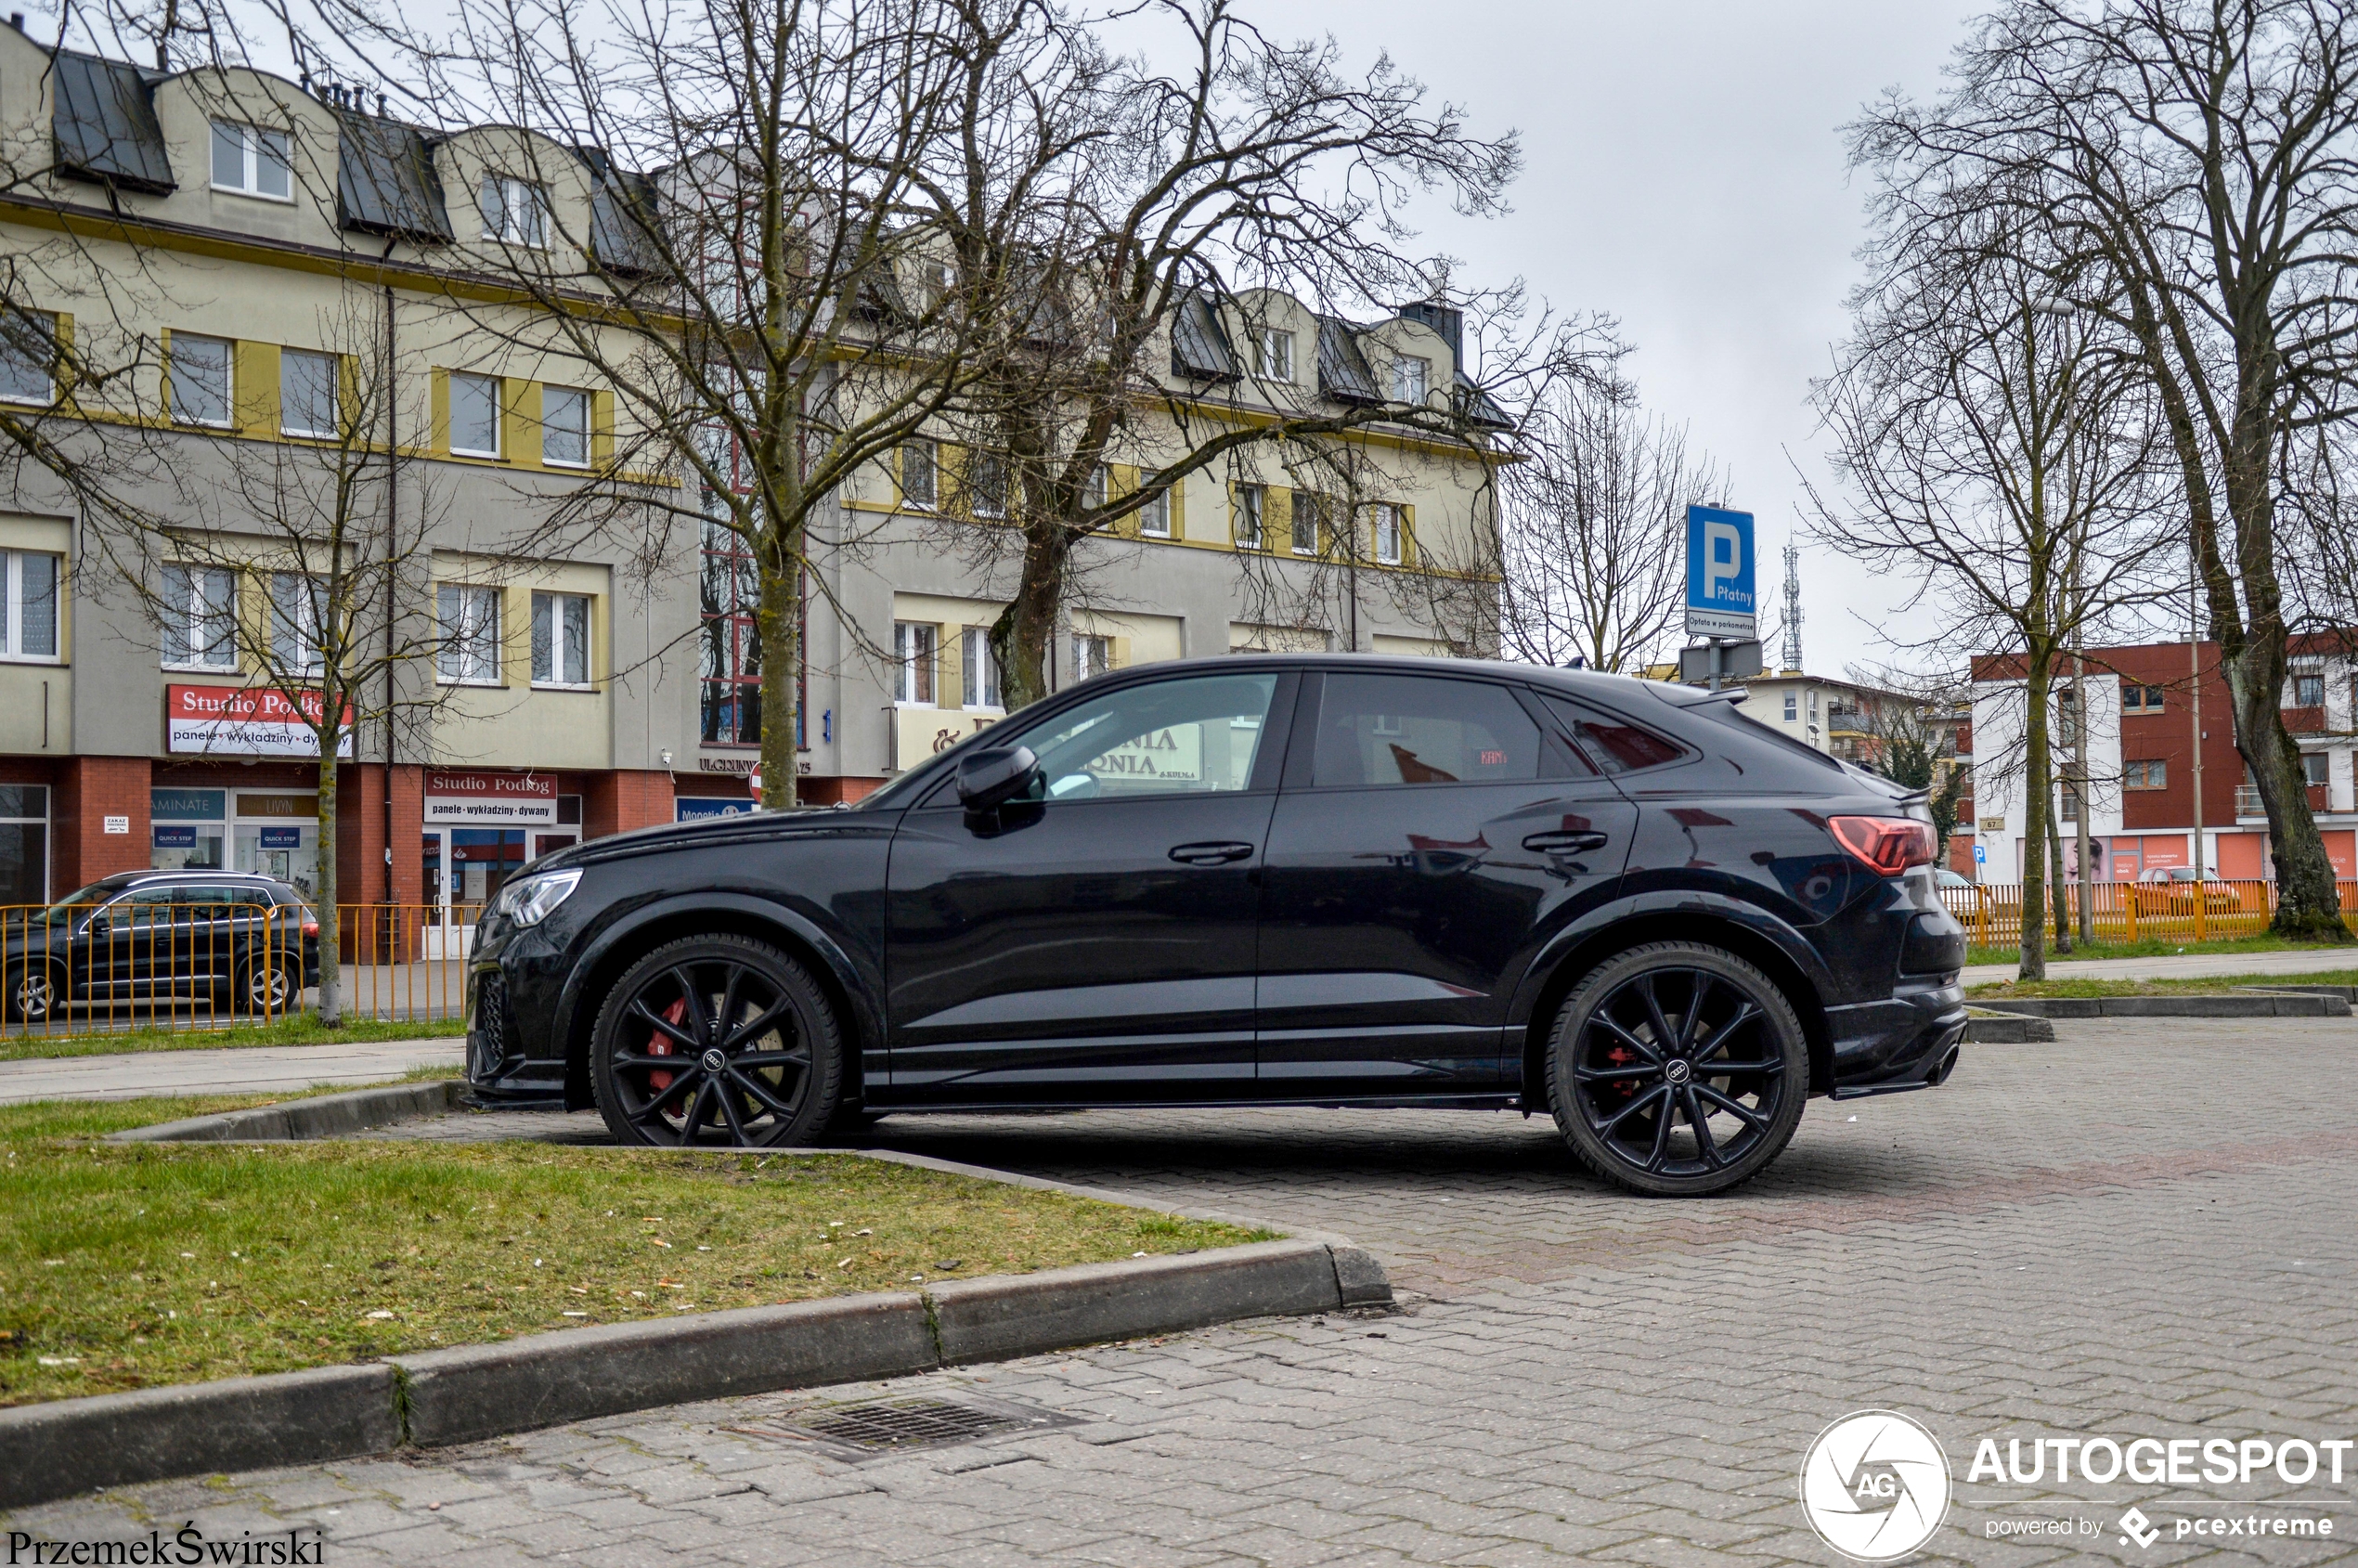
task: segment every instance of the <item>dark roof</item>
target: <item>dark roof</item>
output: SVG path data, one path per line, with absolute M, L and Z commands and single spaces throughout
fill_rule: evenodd
M 338 215 L 341 227 L 427 242 L 450 241 L 454 236 L 428 138 L 419 128 L 389 119 L 339 110 L 336 115 L 339 124 Z
M 131 65 L 62 50 L 53 57 L 54 99 L 53 127 L 59 174 L 149 193 L 168 193 L 175 186 L 152 100 L 154 77 Z
M 1239 376 L 1235 353 L 1211 297 L 1198 291 L 1188 291 L 1181 299 L 1172 317 L 1172 362 L 1173 374 L 1196 379 L 1219 381 L 1235 380 Z
M 1456 373 L 1454 395 L 1458 410 L 1478 427 L 1504 432 L 1515 429 L 1514 421 L 1494 399 L 1460 370 Z
M 1320 316 L 1318 321 L 1317 348 L 1319 386 L 1323 395 L 1337 401 L 1371 404 L 1385 401 L 1358 343 L 1359 330 L 1339 317 Z
M 662 264 L 655 227 L 660 207 L 654 183 L 645 175 L 616 168 L 602 148 L 581 147 L 575 149 L 591 173 L 590 246 L 594 259 L 606 270 L 623 275 L 646 276 L 661 271 Z

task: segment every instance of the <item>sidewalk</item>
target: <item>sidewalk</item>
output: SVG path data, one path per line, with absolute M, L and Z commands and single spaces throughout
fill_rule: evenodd
M 2358 968 L 2358 946 L 2312 951 L 2228 954 L 2191 954 L 2081 961 L 2050 955 L 2047 974 L 2051 980 L 2072 978 L 2146 979 L 2257 974 L 2289 977 L 2326 970 Z M 1969 965 L 1962 973 L 1965 985 L 2014 979 L 2019 967 L 2014 963 Z
M 458 1067 L 464 1059 L 464 1040 L 456 1038 L 315 1045 L 147 1052 L 60 1058 L 0 1061 L 0 1105 L 44 1099 L 120 1099 L 144 1096 L 287 1092 L 327 1083 L 370 1083 L 398 1078 L 415 1067 Z

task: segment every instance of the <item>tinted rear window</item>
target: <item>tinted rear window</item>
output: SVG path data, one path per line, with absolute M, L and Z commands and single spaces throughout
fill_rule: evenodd
M 1571 730 L 1596 768 L 1608 774 L 1621 775 L 1680 760 L 1688 753 L 1676 744 L 1616 715 L 1591 709 L 1550 694 L 1542 695 L 1547 705 Z

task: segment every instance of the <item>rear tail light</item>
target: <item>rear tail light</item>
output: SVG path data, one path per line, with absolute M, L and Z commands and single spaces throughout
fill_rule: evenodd
M 315 938 L 318 936 L 320 929 L 318 922 L 314 918 L 306 918 L 303 923 L 301 929 L 304 936 L 309 938 Z
M 1829 819 L 1829 827 L 1842 847 L 1859 861 L 1885 876 L 1898 875 L 1913 866 L 1931 863 L 1937 858 L 1932 825 L 1917 819 L 1901 817 L 1836 816 Z

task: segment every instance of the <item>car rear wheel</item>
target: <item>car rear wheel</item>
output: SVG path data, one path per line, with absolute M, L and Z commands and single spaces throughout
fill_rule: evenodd
M 1582 1162 L 1608 1182 L 1652 1196 L 1698 1196 L 1727 1190 L 1757 1174 L 1786 1147 L 1797 1126 L 1807 1090 L 1807 1054 L 1801 1024 L 1784 995 L 1759 969 L 1724 950 L 1695 943 L 1659 943 L 1618 953 L 1580 980 L 1558 1014 L 1547 1059 L 1548 1096 L 1559 1127 Z
M 593 1030 L 591 1076 L 596 1103 L 615 1138 L 626 1143 L 665 1146 L 787 1147 L 815 1143 L 837 1112 L 842 1074 L 840 1032 L 830 1005 L 804 967 L 775 947 L 736 936 L 714 936 L 668 943 L 634 964 L 608 995 Z
M 283 1017 L 300 1004 L 301 986 L 292 964 L 275 965 L 257 960 L 241 965 L 232 984 L 232 1004 L 240 1012 L 255 1016 Z
M 36 1026 L 56 1022 L 61 1015 L 66 996 L 62 972 L 55 966 L 39 962 L 14 966 L 6 973 L 5 1000 L 7 1021 Z

